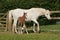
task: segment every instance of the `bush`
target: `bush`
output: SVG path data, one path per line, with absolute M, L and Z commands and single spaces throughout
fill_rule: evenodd
M 34 7 L 38 7 L 47 9 L 52 10 L 60 10 L 60 0 L 0 0 L 0 12 L 7 12 L 9 10 L 18 8 L 27 9 Z M 50 24 L 51 22 L 51 21 L 46 20 L 48 19 L 41 19 L 42 17 L 39 19 L 37 20 L 42 24 Z M 56 23 L 55 22 L 53 19 L 52 23 Z M 56 15 L 55 14 L 55 16 L 56 16 Z M 60 15 L 59 14 L 59 16 L 60 16 Z
M 46 0 L 0 0 L 0 12 L 5 12 L 11 9 L 20 8 L 28 9 L 32 7 L 40 7 L 45 8 L 51 10 L 60 10 L 59 6 L 60 8 L 60 0 L 48 0 L 50 1 Z

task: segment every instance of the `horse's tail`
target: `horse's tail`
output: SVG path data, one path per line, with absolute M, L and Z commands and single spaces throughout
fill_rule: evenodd
M 8 13 L 8 30 L 11 31 L 11 28 L 12 24 L 11 26 L 12 22 L 12 14 L 13 10 L 10 10 Z
M 9 21 L 13 20 L 12 19 L 12 11 L 14 10 L 10 10 L 8 16 L 9 14 Z

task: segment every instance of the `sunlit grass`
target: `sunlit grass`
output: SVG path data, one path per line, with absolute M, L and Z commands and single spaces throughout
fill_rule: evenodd
M 0 32 L 0 40 L 60 40 L 60 32 L 59 31 L 57 32 L 56 31 L 49 31 L 49 30 L 52 30 L 53 29 L 53 30 L 60 30 L 60 25 L 45 25 L 45 26 L 40 26 L 41 27 L 41 33 L 29 33 L 29 34 L 15 34 L 11 32 Z M 43 29 L 45 29 L 43 30 Z M 46 29 L 48 29 L 46 30 Z M 45 30 L 45 31 L 44 31 Z M 47 30 L 48 30 L 48 31 Z
M 0 33 L 0 40 L 60 40 L 60 34 L 57 34 L 49 32 L 35 33 L 31 33 L 27 35 L 28 34 L 15 34 L 8 32 L 4 32 L 6 33 Z
M 60 30 L 60 25 L 43 25 L 45 26 L 40 26 L 41 29 L 45 29 L 54 30 Z

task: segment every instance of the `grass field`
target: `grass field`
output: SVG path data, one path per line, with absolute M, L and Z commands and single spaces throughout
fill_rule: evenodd
M 41 33 L 35 33 L 23 34 L 16 34 L 9 32 L 0 32 L 0 40 L 60 40 L 60 31 L 48 31 L 51 30 L 60 30 L 60 25 L 47 25 L 43 26 L 39 26 L 41 27 Z

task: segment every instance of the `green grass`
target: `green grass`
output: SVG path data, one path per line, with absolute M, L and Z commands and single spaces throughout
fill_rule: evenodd
M 45 26 L 40 26 L 42 30 L 43 29 L 49 29 L 56 30 L 60 30 L 60 25 L 43 25 Z
M 45 26 L 40 26 L 41 30 L 49 30 L 47 31 L 52 30 L 60 30 L 60 25 L 43 25 Z
M 43 32 L 39 34 L 37 33 L 31 33 L 27 35 L 28 34 L 15 34 L 8 32 L 2 32 L 4 33 L 0 33 L 0 40 L 60 40 L 60 34 L 57 34 L 49 32 L 44 32 L 46 33 Z
M 53 31 L 49 31 L 49 30 L 60 30 L 60 25 L 46 25 L 46 26 L 40 26 L 41 27 L 41 29 L 42 30 L 41 33 L 29 33 L 29 34 L 15 34 L 10 32 L 0 32 L 0 40 L 60 40 L 60 32 L 58 31 L 58 32 L 56 32 L 55 31 L 53 32 Z M 43 28 L 45 31 L 43 31 Z M 48 31 L 47 31 L 48 30 Z

